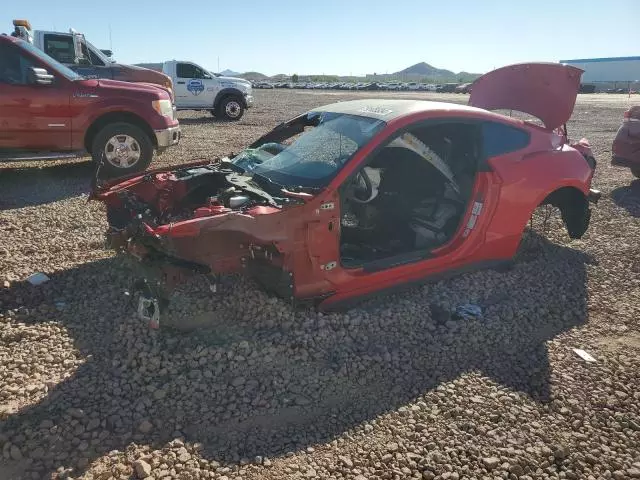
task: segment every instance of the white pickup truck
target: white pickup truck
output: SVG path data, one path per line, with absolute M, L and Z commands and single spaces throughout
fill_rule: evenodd
M 30 43 L 64 65 L 86 78 L 104 78 L 131 82 L 148 83 L 159 85 L 165 89 L 172 95 L 173 86 L 169 77 L 161 72 L 130 65 L 120 64 L 111 59 L 112 52 L 108 50 L 100 50 L 86 40 L 83 34 L 70 29 L 68 33 L 62 32 L 39 30 L 33 30 L 28 20 L 15 19 L 13 23 L 15 29 L 11 36 L 21 38 Z
M 208 110 L 217 118 L 229 120 L 239 120 L 247 109 L 253 105 L 252 85 L 249 81 L 239 78 L 222 76 L 212 73 L 192 62 L 171 60 L 161 64 L 161 71 L 172 79 L 176 106 L 178 110 Z M 154 68 L 153 64 L 144 64 L 150 68 Z

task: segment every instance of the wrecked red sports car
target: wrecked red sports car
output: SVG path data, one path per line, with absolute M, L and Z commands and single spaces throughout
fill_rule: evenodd
M 268 290 L 291 301 L 308 301 L 324 309 L 344 307 L 356 299 L 428 279 L 493 265 L 513 258 L 532 211 L 545 202 L 558 206 L 571 238 L 581 237 L 589 226 L 590 202 L 597 201 L 598 192 L 590 189 L 596 163 L 585 140 L 574 144 L 567 139 L 565 123 L 572 114 L 582 70 L 567 65 L 538 63 L 511 65 L 486 74 L 475 81 L 468 105 L 401 99 L 370 99 L 341 102 L 317 108 L 279 125 L 237 155 L 144 173 L 97 187 L 92 196 L 107 205 L 109 228 L 107 235 L 111 247 L 135 256 L 145 275 L 138 307 L 142 316 L 156 321 L 174 286 L 190 274 L 205 274 L 214 284 L 221 273 L 244 272 Z M 495 113 L 495 109 L 512 109 L 538 117 L 543 126 Z
M 635 106 L 625 111 L 622 124 L 619 128 L 612 145 L 612 157 L 611 164 L 615 166 L 620 166 L 629 168 L 635 177 L 640 178 L 640 106 Z

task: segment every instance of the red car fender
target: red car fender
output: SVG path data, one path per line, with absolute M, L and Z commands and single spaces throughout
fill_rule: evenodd
M 495 170 L 501 173 L 504 182 L 490 231 L 497 233 L 495 248 L 506 251 L 510 256 L 515 254 L 525 227 L 533 213 L 552 192 L 564 187 L 571 187 L 580 191 L 583 195 L 588 196 L 593 172 L 580 152 L 568 146 L 564 146 L 562 150 L 541 152 L 536 152 L 518 159 L 508 155 L 491 159 L 490 163 Z M 493 239 L 487 238 L 487 248 L 491 245 Z

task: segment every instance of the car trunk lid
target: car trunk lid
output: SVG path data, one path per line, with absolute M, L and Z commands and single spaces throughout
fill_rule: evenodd
M 574 66 L 552 63 L 525 63 L 506 66 L 487 73 L 478 78 L 472 85 L 469 105 L 487 110 L 508 109 L 529 114 L 541 120 L 547 129 L 553 130 L 565 124 L 572 114 L 580 87 L 580 81 L 583 70 Z

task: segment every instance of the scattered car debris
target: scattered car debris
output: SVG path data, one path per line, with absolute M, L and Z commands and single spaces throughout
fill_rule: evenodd
M 587 362 L 591 363 L 596 362 L 596 359 L 587 352 L 585 350 L 581 349 L 574 348 L 573 351 L 579 356 Z
M 452 318 L 457 319 L 471 320 L 478 319 L 483 319 L 483 314 L 482 309 L 479 305 L 471 304 L 463 304 L 465 305 L 460 305 L 454 308 L 452 314 Z
M 49 281 L 50 279 L 47 275 L 41 272 L 37 272 L 29 276 L 26 280 L 32 285 L 37 286 L 45 283 Z

